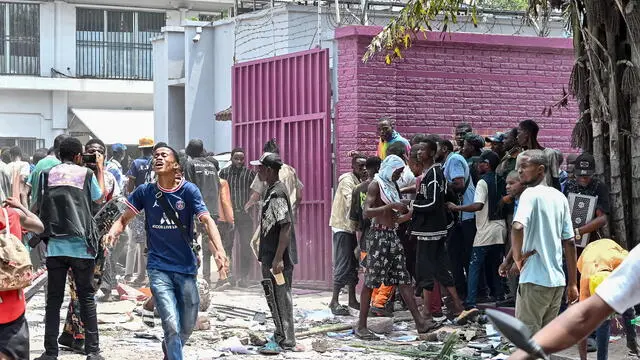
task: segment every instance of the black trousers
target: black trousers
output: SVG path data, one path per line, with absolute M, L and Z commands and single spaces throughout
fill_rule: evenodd
M 236 273 L 240 279 L 246 279 L 248 276 L 252 265 L 255 261 L 250 243 L 252 237 L 255 230 L 252 217 L 243 210 L 234 210 L 234 220 L 235 226 L 234 231 L 232 234 L 232 240 L 237 232 L 238 236 L 238 245 L 239 263 L 236 268 Z
M 438 280 L 439 284 L 446 288 L 454 285 L 454 280 L 449 263 L 449 257 L 447 253 L 446 242 L 447 238 L 443 237 L 442 239 L 429 241 L 416 239 L 417 245 L 417 251 L 413 257 L 417 259 L 415 269 L 416 276 L 417 290 L 422 290 L 433 291 L 434 285 L 434 280 Z
M 469 219 L 455 225 L 453 229 L 450 231 L 447 243 L 448 251 L 451 263 L 451 269 L 454 278 L 456 290 L 462 299 L 466 298 L 467 288 L 467 275 L 469 271 L 470 260 L 476 231 L 475 219 Z
M 93 281 L 95 266 L 95 260 L 66 257 L 47 257 L 48 279 L 48 294 L 46 304 L 44 345 L 46 354 L 52 356 L 58 356 L 58 339 L 60 323 L 60 310 L 63 302 L 68 269 L 71 269 L 76 282 L 81 318 L 85 328 L 85 350 L 87 354 L 100 352 L 97 319 L 96 313 L 95 290 L 93 286 Z
M 274 335 L 274 339 L 282 348 L 291 349 L 296 346 L 293 311 L 292 292 L 292 278 L 294 268 L 285 259 L 285 268 L 283 273 L 285 280 L 285 284 L 281 285 L 277 285 L 274 277 L 271 272 L 271 263 L 267 264 L 262 264 L 261 268 L 263 279 L 271 279 L 272 281 L 275 298 L 275 304 L 269 304 L 272 313 L 272 317 L 275 319 L 276 315 L 274 310 L 276 310 L 285 331 L 282 331 L 276 327 Z
M 341 231 L 333 233 L 333 281 L 334 289 L 340 289 L 346 286 L 356 285 L 358 281 L 358 259 L 355 254 L 355 250 L 357 246 L 357 239 L 355 234 L 354 234 Z

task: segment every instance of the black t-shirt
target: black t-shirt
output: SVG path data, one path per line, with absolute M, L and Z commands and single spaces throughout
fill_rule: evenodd
M 271 265 L 275 256 L 279 242 L 280 232 L 283 225 L 291 224 L 291 237 L 290 244 L 283 256 L 285 267 L 292 264 L 297 264 L 297 250 L 293 220 L 293 216 L 287 190 L 282 182 L 278 181 L 266 190 L 263 199 L 263 205 L 261 210 L 260 229 L 260 242 L 258 259 L 262 264 Z
M 368 187 L 371 181 L 366 181 L 355 187 L 352 193 L 352 198 L 349 215 L 349 220 L 357 222 L 357 229 L 362 232 L 361 236 L 361 240 L 360 247 L 363 251 L 365 249 L 363 241 L 367 232 L 371 225 L 371 219 L 365 219 L 363 215 L 363 208 L 367 193 Z
M 220 181 L 217 170 L 214 164 L 204 158 L 200 157 L 201 158 L 194 158 L 187 161 L 184 173 L 186 180 L 195 184 L 199 189 L 202 195 L 204 201 L 213 219 L 219 219 L 219 187 Z
M 566 197 L 570 193 L 574 193 L 583 195 L 594 196 L 598 197 L 597 201 L 596 208 L 600 210 L 605 214 L 609 214 L 610 210 L 609 197 L 609 191 L 606 184 L 594 178 L 591 182 L 587 187 L 583 187 L 579 185 L 575 179 L 568 180 L 565 186 L 564 193 Z

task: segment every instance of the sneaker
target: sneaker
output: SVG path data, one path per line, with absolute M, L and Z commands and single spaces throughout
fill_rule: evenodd
M 103 356 L 98 353 L 90 353 L 89 355 L 88 353 L 86 360 L 105 360 Z
M 35 360 L 58 360 L 57 356 L 48 355 L 45 353 L 42 354 L 42 355 L 34 359 Z
M 597 344 L 596 340 L 590 337 L 588 337 L 587 340 L 587 352 L 590 353 L 597 352 Z

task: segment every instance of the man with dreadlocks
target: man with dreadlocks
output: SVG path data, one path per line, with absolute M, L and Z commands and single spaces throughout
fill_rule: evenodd
M 404 160 L 395 155 L 390 155 L 381 163 L 381 169 L 369 186 L 364 206 L 364 217 L 372 220 L 371 226 L 366 236 L 367 255 L 365 261 L 365 285 L 362 287 L 359 320 L 355 335 L 362 340 L 379 340 L 377 336 L 367 328 L 367 320 L 373 288 L 377 288 L 383 284 L 390 285 L 398 285 L 401 294 L 415 321 L 418 332 L 422 333 L 428 331 L 428 326 L 418 310 L 411 285 L 412 279 L 406 267 L 406 260 L 403 247 L 396 232 L 399 224 L 410 220 L 412 215 L 407 206 L 403 204 L 396 184 L 405 166 Z

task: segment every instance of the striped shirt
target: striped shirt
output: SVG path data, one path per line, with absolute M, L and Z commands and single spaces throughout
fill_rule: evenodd
M 222 169 L 219 175 L 220 178 L 226 180 L 229 184 L 231 195 L 231 199 L 234 212 L 243 211 L 246 204 L 249 200 L 251 193 L 251 184 L 256 176 L 255 172 L 245 167 L 237 168 L 232 165 Z

